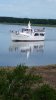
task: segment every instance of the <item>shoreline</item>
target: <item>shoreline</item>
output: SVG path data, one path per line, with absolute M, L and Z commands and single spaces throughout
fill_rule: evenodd
M 21 65 L 22 66 L 27 66 L 29 68 L 55 68 L 56 66 L 56 64 L 51 64 L 45 65 L 41 65 L 37 66 L 39 65 L 35 66 L 29 66 L 22 64 L 14 66 L 1 66 L 0 64 L 0 68 L 16 68 L 16 67 Z
M 46 24 L 32 24 L 32 26 L 36 26 L 43 27 L 56 27 L 56 25 L 52 25 Z M 6 23 L 8 22 L 2 23 L 0 21 L 0 24 L 11 25 L 28 25 L 25 23 Z

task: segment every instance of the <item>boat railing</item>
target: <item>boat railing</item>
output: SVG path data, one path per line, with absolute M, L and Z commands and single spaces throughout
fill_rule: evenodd
M 34 32 L 44 32 L 45 30 L 45 28 L 41 29 L 34 29 Z
M 19 33 L 19 31 L 16 31 L 10 30 L 11 33 L 18 35 Z

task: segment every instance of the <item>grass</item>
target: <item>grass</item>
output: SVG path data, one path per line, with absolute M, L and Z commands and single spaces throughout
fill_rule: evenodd
M 4 67 L 2 68 L 1 66 L 0 71 L 0 100 L 56 100 L 56 88 L 55 89 L 52 83 L 54 82 L 52 80 L 54 79 L 54 75 L 56 71 L 56 65 L 52 65 L 51 67 L 51 65 L 44 67 L 37 67 L 27 68 L 29 67 L 22 65 L 17 66 L 12 68 L 12 67 L 7 68 L 9 67 Z M 56 84 L 54 84 L 55 86 L 56 86 Z

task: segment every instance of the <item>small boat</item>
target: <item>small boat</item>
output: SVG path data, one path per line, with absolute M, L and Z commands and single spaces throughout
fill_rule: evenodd
M 45 28 L 39 29 L 32 29 L 30 21 L 29 20 L 28 26 L 26 28 L 22 28 L 22 31 L 11 31 L 11 40 L 14 41 L 40 41 L 45 40 Z

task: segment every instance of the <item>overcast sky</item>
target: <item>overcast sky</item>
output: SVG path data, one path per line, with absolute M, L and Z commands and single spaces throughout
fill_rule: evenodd
M 32 18 L 43 18 L 52 19 L 56 19 L 56 0 L 0 0 L 0 16 L 4 16 L 15 17 L 22 17 L 25 18 L 23 17 Z

